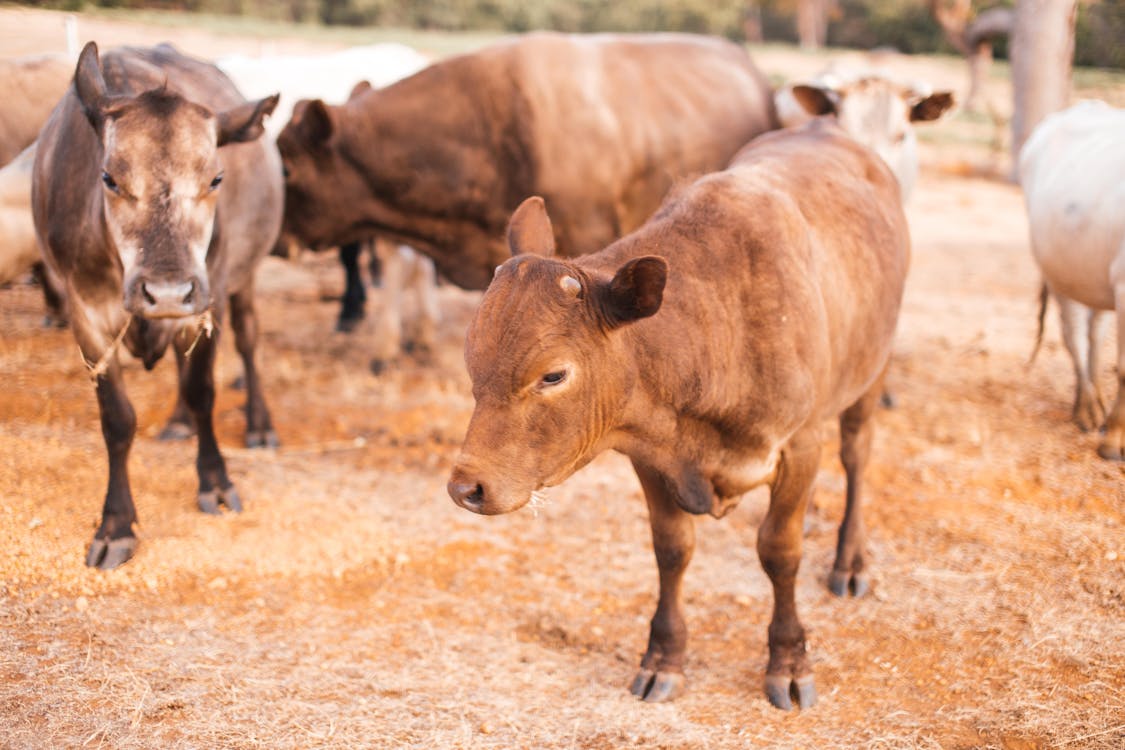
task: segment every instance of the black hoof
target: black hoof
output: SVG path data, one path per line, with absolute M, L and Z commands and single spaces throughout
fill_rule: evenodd
M 378 376 L 385 372 L 388 367 L 389 363 L 387 360 L 375 358 L 377 359 L 372 359 L 369 365 L 371 371 L 374 375 Z
M 896 396 L 889 391 L 884 390 L 880 397 L 880 404 L 883 408 L 890 409 L 896 408 L 898 404 Z
M 230 386 L 231 390 L 241 391 L 245 390 L 246 386 L 245 379 L 245 375 L 239 375 L 231 381 Z
M 156 438 L 161 441 L 181 441 L 189 439 L 196 435 L 196 430 L 194 426 L 188 423 L 176 421 L 170 421 L 161 431 Z
M 266 430 L 248 431 L 245 438 L 245 444 L 247 448 L 276 448 L 280 446 L 280 441 L 275 431 L 271 429 Z
M 633 680 L 630 689 L 631 694 L 648 702 L 667 702 L 673 700 L 684 692 L 686 684 L 684 676 L 680 673 L 664 672 L 656 672 L 646 669 L 641 669 Z
M 199 493 L 197 500 L 200 511 L 212 515 L 221 515 L 220 506 L 225 506 L 230 512 L 237 513 L 242 512 L 243 508 L 240 498 L 233 485 L 223 490 L 213 490 Z
M 813 677 L 809 675 L 794 679 L 784 675 L 767 675 L 765 679 L 765 689 L 769 702 L 774 706 L 785 711 L 792 710 L 794 700 L 800 709 L 812 708 L 816 703 L 817 697 Z
M 138 542 L 134 536 L 111 540 L 95 538 L 89 547 L 85 563 L 87 567 L 92 567 L 104 570 L 112 570 L 122 565 L 133 557 Z
M 865 573 L 852 573 L 848 571 L 842 571 L 832 570 L 828 582 L 828 589 L 837 596 L 844 597 L 850 595 L 856 597 L 864 596 L 870 589 L 869 579 Z
M 337 332 L 352 333 L 359 327 L 365 317 L 362 314 L 356 317 L 346 317 L 342 316 L 338 318 L 335 329 Z

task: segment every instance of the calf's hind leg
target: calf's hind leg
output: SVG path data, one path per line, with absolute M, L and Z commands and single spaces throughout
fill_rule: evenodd
M 841 437 L 840 458 L 846 472 L 846 500 L 844 516 L 839 529 L 836 559 L 828 581 L 829 589 L 838 596 L 846 596 L 849 592 L 858 598 L 869 590 L 869 580 L 865 571 L 865 533 L 861 510 L 862 477 L 870 455 L 873 432 L 872 418 L 883 390 L 881 379 L 858 401 L 840 415 L 840 433 Z
M 794 436 L 783 452 L 771 489 L 769 509 L 759 529 L 757 548 L 762 565 L 772 584 L 774 596 L 774 608 L 769 630 L 769 662 L 765 679 L 765 690 L 771 704 L 784 710 L 791 710 L 795 698 L 800 708 L 809 708 L 816 703 L 816 692 L 805 648 L 805 633 L 797 614 L 795 600 L 795 581 L 800 561 L 804 515 L 813 491 L 821 447 L 816 430 L 808 430 Z
M 253 288 L 249 287 L 230 296 L 231 322 L 235 337 L 235 344 L 243 362 L 247 400 L 246 405 L 247 430 L 245 440 L 247 447 L 278 447 L 279 439 L 273 428 L 269 411 L 266 405 L 255 360 L 255 356 L 258 333 L 258 323 L 253 304 Z

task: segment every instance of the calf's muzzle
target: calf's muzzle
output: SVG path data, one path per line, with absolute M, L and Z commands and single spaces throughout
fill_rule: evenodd
M 142 273 L 137 273 L 127 287 L 124 302 L 127 311 L 148 318 L 177 318 L 200 314 L 207 308 L 209 298 L 207 280 L 200 275 L 194 274 L 184 278 L 172 279 L 160 279 L 147 277 Z

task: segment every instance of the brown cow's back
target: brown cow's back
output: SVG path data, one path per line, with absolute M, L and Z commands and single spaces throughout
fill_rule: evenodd
M 43 55 L 12 60 L 0 60 L 0 160 L 0 165 L 6 164 L 35 140 L 41 128 L 67 87 L 73 72 L 74 62 L 63 55 Z
M 742 48 L 724 40 L 686 35 L 569 35 L 536 32 L 473 53 L 443 60 L 394 85 L 362 95 L 331 112 L 333 136 L 316 144 L 304 133 L 309 115 L 290 123 L 277 141 L 289 167 L 311 154 L 317 169 L 292 169 L 286 208 L 287 227 L 309 244 L 329 246 L 381 233 L 406 241 L 432 256 L 449 279 L 469 288 L 486 287 L 493 268 L 509 255 L 502 236 L 509 215 L 529 194 L 542 194 L 551 210 L 561 253 L 571 256 L 592 252 L 641 224 L 657 207 L 674 182 L 722 168 L 743 143 L 777 125 L 770 87 Z

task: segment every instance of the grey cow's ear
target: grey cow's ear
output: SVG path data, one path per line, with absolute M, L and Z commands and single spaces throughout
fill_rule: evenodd
M 507 230 L 507 239 L 512 255 L 531 254 L 547 257 L 553 256 L 556 250 L 553 229 L 542 198 L 538 196 L 533 196 L 524 200 L 510 218 Z
M 668 262 L 660 256 L 643 256 L 629 261 L 620 268 L 601 294 L 603 305 L 609 323 L 613 327 L 654 315 L 661 306 L 668 273 Z
M 913 122 L 936 120 L 943 114 L 952 107 L 955 102 L 953 92 L 943 91 L 934 93 L 913 104 L 911 108 L 910 119 Z
M 832 90 L 813 85 L 800 84 L 792 86 L 791 91 L 794 98 L 798 103 L 809 115 L 817 116 L 837 113 L 838 93 Z
M 105 117 L 106 93 L 106 84 L 102 73 L 97 45 L 92 41 L 86 44 L 80 53 L 74 76 L 74 86 L 77 97 L 87 118 L 96 131 L 101 132 Z
M 264 119 L 275 110 L 279 99 L 279 94 L 275 94 L 255 102 L 248 102 L 218 114 L 218 146 L 221 147 L 229 143 L 248 142 L 255 140 L 264 133 Z

